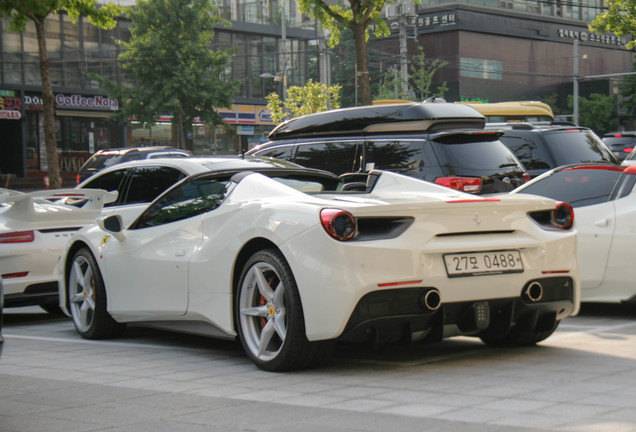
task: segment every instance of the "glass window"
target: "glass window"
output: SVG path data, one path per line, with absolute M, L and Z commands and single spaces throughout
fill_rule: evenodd
M 502 65 L 501 61 L 484 59 L 478 59 L 462 57 L 460 60 L 460 77 L 496 80 L 502 80 Z
M 213 210 L 219 206 L 225 198 L 230 184 L 229 179 L 202 178 L 187 182 L 172 190 L 149 207 L 140 217 L 131 229 L 136 229 L 156 226 L 192 217 Z
M 473 176 L 489 176 L 493 173 L 499 173 L 501 174 L 518 172 L 522 171 L 522 167 L 512 154 L 509 149 L 498 140 L 492 141 L 477 141 L 478 136 L 472 137 L 471 141 L 463 140 L 461 135 L 456 136 L 449 136 L 445 143 L 435 142 L 435 148 L 438 153 L 442 153 L 439 159 L 442 163 L 449 170 L 448 175 Z
M 557 166 L 577 162 L 599 162 L 603 161 L 616 163 L 616 159 L 613 155 L 596 135 L 587 130 L 583 130 L 572 129 L 572 130 L 547 133 L 544 136 L 545 142 L 554 156 L 555 160 Z
M 263 157 L 269 157 L 283 160 L 292 161 L 293 157 L 293 153 L 294 145 L 285 145 L 283 146 L 278 146 L 265 149 L 255 154 Z
M 543 170 L 552 168 L 552 159 L 551 157 L 542 146 L 537 146 L 532 140 L 521 137 L 508 136 L 503 135 L 500 139 L 514 154 L 525 167 L 527 170 Z
M 574 207 L 582 207 L 607 201 L 622 173 L 622 169 L 617 167 L 616 169 L 565 169 L 530 185 L 522 190 L 521 193 L 531 194 L 548 197 L 556 200 L 570 203 Z
M 102 189 L 108 191 L 118 191 L 129 169 L 122 169 L 97 176 L 82 187 L 84 188 Z M 121 203 L 122 196 L 118 196 L 118 199 L 114 202 L 106 204 L 105 206 L 109 206 L 120 205 Z
M 146 203 L 153 201 L 156 197 L 185 176 L 182 172 L 174 168 L 157 166 L 155 167 L 138 167 L 132 172 L 126 195 L 122 204 Z
M 366 163 L 374 163 L 374 169 L 388 170 L 404 174 L 415 173 L 421 171 L 424 156 L 422 151 L 423 145 L 423 141 L 399 141 L 381 141 L 367 142 L 366 153 Z
M 350 172 L 355 172 L 359 167 L 361 155 L 362 143 L 353 141 L 351 142 L 332 142 L 309 144 L 305 144 L 298 146 L 294 162 L 306 167 L 326 170 L 338 175 Z

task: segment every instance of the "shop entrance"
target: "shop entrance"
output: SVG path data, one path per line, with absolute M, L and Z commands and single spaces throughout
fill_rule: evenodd
M 25 174 L 25 169 L 23 161 L 22 148 L 22 135 L 21 122 L 16 120 L 0 120 L 0 146 L 0 173 L 4 179 L 6 174 L 10 174 L 14 176 L 23 177 Z

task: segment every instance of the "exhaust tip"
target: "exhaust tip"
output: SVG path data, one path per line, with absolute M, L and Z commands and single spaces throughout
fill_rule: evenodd
M 538 282 L 536 281 L 529 284 L 524 290 L 523 295 L 524 299 L 532 303 L 536 303 L 542 300 L 543 296 L 543 286 Z
M 435 289 L 431 289 L 426 292 L 420 299 L 420 305 L 424 308 L 430 311 L 434 311 L 438 310 L 441 306 L 441 297 L 439 291 Z

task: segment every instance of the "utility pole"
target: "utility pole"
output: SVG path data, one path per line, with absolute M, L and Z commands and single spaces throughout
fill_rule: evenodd
M 579 40 L 574 38 L 573 67 L 573 122 L 578 125 L 579 121 L 579 81 Z
M 408 87 L 408 79 L 407 44 L 407 24 L 406 7 L 405 0 L 402 0 L 399 6 L 399 38 L 400 60 L 400 73 L 402 96 L 404 98 L 408 97 L 409 90 Z
M 282 0 L 281 5 L 281 54 L 282 76 L 282 100 L 283 102 L 287 100 L 287 64 L 286 41 L 286 6 L 287 0 Z

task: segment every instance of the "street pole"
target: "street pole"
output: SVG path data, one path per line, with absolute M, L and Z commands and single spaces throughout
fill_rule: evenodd
M 282 102 L 284 103 L 287 98 L 287 66 L 286 43 L 286 0 L 282 0 L 281 5 L 281 42 L 282 46 L 281 51 L 282 77 Z
M 400 59 L 400 72 L 402 97 L 404 98 L 408 97 L 408 72 L 407 51 L 406 6 L 404 0 L 403 0 L 399 7 L 400 14 L 399 19 L 399 37 Z
M 579 81 L 579 40 L 574 38 L 573 69 L 573 121 L 577 126 L 579 123 Z

